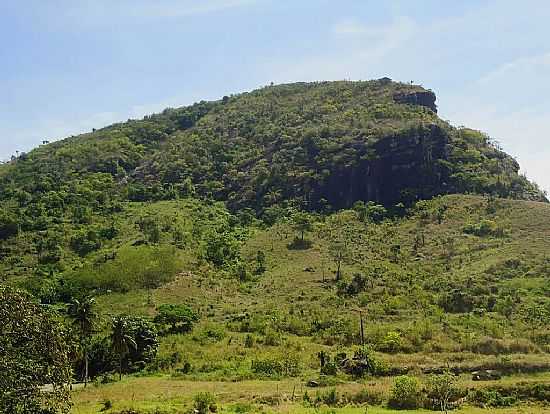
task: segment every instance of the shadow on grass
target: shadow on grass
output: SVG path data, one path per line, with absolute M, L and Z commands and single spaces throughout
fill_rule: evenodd
M 292 242 L 287 245 L 288 250 L 305 250 L 309 249 L 313 246 L 313 242 L 311 240 L 298 238 L 294 238 Z

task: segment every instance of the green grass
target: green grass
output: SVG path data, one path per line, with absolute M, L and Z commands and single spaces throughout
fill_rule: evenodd
M 128 408 L 147 410 L 162 409 L 171 412 L 183 412 L 191 407 L 193 398 L 198 392 L 208 392 L 214 395 L 222 412 L 234 412 L 234 408 L 240 406 L 252 406 L 254 412 L 295 413 L 309 413 L 330 412 L 334 410 L 338 413 L 385 413 L 398 412 L 403 413 L 412 412 L 417 413 L 434 412 L 425 410 L 403 411 L 395 411 L 379 406 L 368 406 L 364 404 L 356 406 L 307 408 L 300 402 L 305 391 L 313 399 L 317 393 L 327 392 L 331 387 L 313 389 L 305 387 L 302 381 L 295 379 L 276 381 L 250 381 L 230 382 L 208 381 L 191 381 L 163 376 L 142 378 L 126 378 L 120 383 L 96 386 L 91 385 L 86 389 L 80 389 L 73 393 L 74 408 L 73 414 L 89 414 L 98 412 L 104 400 L 110 400 L 114 406 L 113 411 Z M 483 409 L 466 405 L 457 412 L 469 414 L 496 412 L 504 414 L 513 413 L 541 413 L 550 412 L 550 408 L 535 404 L 529 404 L 503 409 Z M 390 379 L 373 379 L 363 383 L 346 383 L 334 386 L 338 394 L 355 393 L 365 388 L 380 391 L 387 394 L 392 382 Z M 527 381 L 550 382 L 550 377 L 546 374 L 535 376 L 508 377 L 502 385 L 509 385 Z M 467 387 L 488 385 L 478 383 L 472 384 L 465 378 L 461 378 L 459 384 Z

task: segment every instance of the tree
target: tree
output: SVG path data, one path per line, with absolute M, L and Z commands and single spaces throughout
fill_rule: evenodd
M 550 314 L 544 306 L 534 302 L 531 302 L 524 307 L 522 314 L 524 322 L 531 328 L 531 337 L 535 337 L 535 331 L 550 323 Z
M 456 386 L 456 377 L 448 371 L 439 375 L 433 375 L 429 380 L 426 388 L 427 392 L 427 397 L 431 400 L 433 409 L 441 410 L 447 413 L 451 407 L 451 403 L 458 395 L 459 391 Z
M 71 380 L 71 371 L 69 357 L 69 345 L 66 341 L 67 334 L 57 315 L 45 307 L 34 303 L 28 294 L 8 287 L 0 287 L 0 359 L 0 412 L 18 414 L 39 414 L 68 413 L 70 408 L 69 384 Z M 47 392 L 42 392 L 40 388 L 45 385 L 49 386 Z
M 155 244 L 159 242 L 161 237 L 161 230 L 158 222 L 156 218 L 151 216 L 147 216 L 141 218 L 137 223 L 140 230 L 141 230 L 148 242 Z
M 266 270 L 266 256 L 264 252 L 260 250 L 258 250 L 256 256 L 256 267 L 255 271 L 257 275 L 263 274 Z
M 392 388 L 391 389 L 388 404 L 391 408 L 402 409 L 414 409 L 418 408 L 419 400 L 419 385 L 417 380 L 413 377 L 404 375 L 397 377 Z
M 337 267 L 336 274 L 336 279 L 338 282 L 341 278 L 342 274 L 341 268 L 343 263 L 351 258 L 351 245 L 353 232 L 352 225 L 354 211 L 347 211 L 334 215 L 328 218 L 325 226 L 322 232 L 324 238 L 328 239 L 329 245 L 328 252 L 335 262 Z
M 312 224 L 310 216 L 308 213 L 301 211 L 295 213 L 292 217 L 293 226 L 296 231 L 300 234 L 300 239 L 303 245 L 305 237 L 305 233 L 312 230 Z
M 122 379 L 123 358 L 128 355 L 131 348 L 135 349 L 137 345 L 132 333 L 131 327 L 127 318 L 123 316 L 113 318 L 112 323 L 112 331 L 110 336 L 113 352 L 118 356 L 118 363 L 119 379 Z
M 13 215 L 5 212 L 0 214 L 0 240 L 5 240 L 9 238 L 18 234 L 19 230 L 19 224 L 16 217 Z
M 101 247 L 101 241 L 97 232 L 95 229 L 83 229 L 75 235 L 72 238 L 70 242 L 71 247 L 75 252 L 81 256 L 85 256 L 91 252 L 97 250 Z
M 183 304 L 175 305 L 177 304 L 164 304 L 159 306 L 157 310 L 158 312 L 157 316 L 154 318 L 154 322 L 162 326 L 169 326 L 169 332 L 174 333 L 186 333 L 192 330 L 193 324 L 199 319 L 197 314 L 189 307 Z
M 147 319 L 141 317 L 131 316 L 126 316 L 126 320 L 129 327 L 129 331 L 135 343 L 135 347 L 130 347 L 129 352 L 126 357 L 125 361 L 127 365 L 126 368 L 128 372 L 133 372 L 138 371 L 144 368 L 146 364 L 154 360 L 157 354 L 159 345 L 157 330 L 154 324 Z
M 239 256 L 239 243 L 232 233 L 228 231 L 219 232 L 211 231 L 205 235 L 204 258 L 218 268 L 235 261 Z
M 68 314 L 71 318 L 80 335 L 80 344 L 84 357 L 84 361 L 85 365 L 84 370 L 84 382 L 86 388 L 88 379 L 88 369 L 89 361 L 88 357 L 91 335 L 93 334 L 95 325 L 97 319 L 97 315 L 95 311 L 95 298 L 84 298 L 82 299 L 74 299 L 68 309 Z

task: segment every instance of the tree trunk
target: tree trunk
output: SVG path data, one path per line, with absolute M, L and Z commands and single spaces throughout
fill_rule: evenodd
M 121 381 L 122 377 L 122 355 L 120 355 L 119 358 L 119 381 Z
M 336 277 L 336 281 L 339 281 L 341 276 L 341 263 L 340 259 L 337 263 L 337 270 Z
M 361 342 L 362 347 L 364 344 L 364 329 L 362 313 L 360 313 L 360 326 Z
M 84 386 L 86 389 L 88 380 L 89 372 L 89 363 L 88 352 L 89 351 L 85 350 L 85 356 L 84 354 L 85 362 L 85 367 L 84 382 Z

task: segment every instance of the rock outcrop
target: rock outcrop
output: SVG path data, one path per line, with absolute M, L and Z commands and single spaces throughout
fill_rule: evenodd
M 437 113 L 437 107 L 435 103 L 436 99 L 436 95 L 431 91 L 428 90 L 424 91 L 418 91 L 407 93 L 398 93 L 393 96 L 395 102 L 403 104 L 418 105 L 426 107 L 430 109 L 435 113 Z

